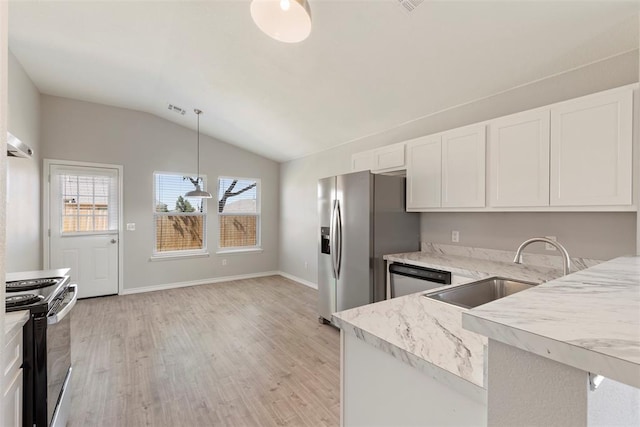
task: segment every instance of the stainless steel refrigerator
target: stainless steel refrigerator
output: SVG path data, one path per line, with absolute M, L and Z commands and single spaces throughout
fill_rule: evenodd
M 318 263 L 319 320 L 324 323 L 330 322 L 332 313 L 386 299 L 386 276 L 383 255 L 392 253 L 419 251 L 420 222 L 418 213 L 405 212 L 405 177 L 371 174 L 369 170 L 321 179 L 318 183 L 319 234 Z

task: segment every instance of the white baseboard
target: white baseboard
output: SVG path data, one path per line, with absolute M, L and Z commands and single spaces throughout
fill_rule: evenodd
M 250 274 L 231 276 L 203 279 L 191 281 L 179 282 L 157 285 L 126 289 L 123 289 L 120 293 L 120 295 L 124 295 L 141 293 L 185 287 L 192 286 L 225 282 L 236 280 L 248 279 L 262 277 L 277 275 L 284 275 L 278 271 L 270 271 L 268 272 L 254 273 Z
M 317 290 L 318 288 L 317 284 L 300 278 L 284 272 L 280 271 L 276 274 L 278 274 L 286 278 L 304 285 Z

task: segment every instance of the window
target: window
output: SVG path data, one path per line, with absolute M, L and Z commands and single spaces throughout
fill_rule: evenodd
M 191 198 L 185 198 L 184 194 L 194 189 L 194 184 L 189 175 L 176 173 L 155 172 L 154 177 L 154 211 L 155 237 L 154 256 L 160 256 L 202 254 L 206 253 L 206 215 L 207 199 Z M 206 177 L 200 176 L 203 191 L 206 188 Z
M 220 177 L 218 181 L 219 246 L 221 250 L 256 249 L 260 247 L 260 180 L 256 179 L 246 178 Z
M 106 172 L 90 172 L 80 168 L 69 168 L 60 171 L 57 177 L 60 187 L 60 195 L 62 199 L 62 207 L 60 227 L 61 234 L 65 235 L 79 233 L 102 233 L 117 230 L 117 174 Z

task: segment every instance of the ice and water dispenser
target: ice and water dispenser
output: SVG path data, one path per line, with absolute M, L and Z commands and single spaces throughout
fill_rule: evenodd
M 321 227 L 321 253 L 326 254 L 330 254 L 330 228 L 328 227 Z

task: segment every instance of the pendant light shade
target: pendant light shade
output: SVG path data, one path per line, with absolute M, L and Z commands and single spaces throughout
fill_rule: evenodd
M 200 134 L 199 129 L 199 122 L 200 114 L 202 114 L 202 111 L 198 109 L 193 109 L 197 116 L 197 175 L 196 180 L 195 189 L 186 193 L 184 197 L 195 198 L 212 198 L 212 195 L 208 192 L 201 190 L 200 183 L 201 178 L 199 174 L 200 146 L 199 138 Z
M 307 0 L 253 0 L 250 7 L 251 14 L 252 18 L 258 27 L 265 33 L 271 37 L 279 41 L 289 43 L 296 43 L 305 40 L 309 35 L 311 31 L 311 14 L 309 5 Z

